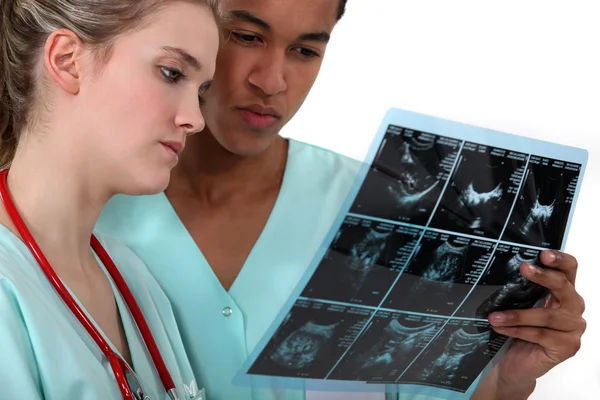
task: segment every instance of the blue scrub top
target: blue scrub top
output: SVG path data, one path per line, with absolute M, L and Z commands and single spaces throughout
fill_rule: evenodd
M 305 392 L 274 389 L 252 388 L 232 386 L 232 379 L 269 327 L 308 267 L 338 214 L 362 164 L 333 152 L 293 140 L 289 140 L 289 152 L 281 191 L 265 227 L 229 292 L 224 289 L 199 249 L 178 217 L 164 194 L 138 197 L 117 196 L 110 201 L 101 216 L 97 228 L 122 240 L 144 260 L 171 300 L 188 355 L 197 378 L 206 389 L 208 400 L 301 400 L 305 398 Z M 434 400 L 430 397 L 402 394 L 402 400 Z M 397 395 L 387 395 L 388 399 L 398 399 Z
M 92 400 L 123 399 L 109 363 L 100 349 L 53 288 L 26 245 L 6 227 L 0 225 L 0 399 L 55 400 L 77 399 L 82 400 Z M 169 301 L 141 260 L 122 244 L 109 237 L 97 236 L 119 269 L 138 303 L 152 332 L 181 399 L 204 400 L 203 391 L 198 388 L 181 340 Z M 107 272 L 105 271 L 113 290 L 122 320 L 133 363 L 132 367 L 148 399 L 168 399 L 167 395 L 133 318 L 129 312 L 127 306 Z M 106 335 L 105 340 L 112 346 Z M 98 327 L 89 315 L 91 321 Z

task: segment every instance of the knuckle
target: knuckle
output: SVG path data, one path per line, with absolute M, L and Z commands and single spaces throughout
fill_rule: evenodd
M 571 268 L 576 269 L 578 266 L 578 261 L 576 257 L 571 255 L 568 255 L 568 256 L 570 259 L 570 264 Z
M 570 358 L 574 356 L 578 353 L 581 348 L 581 337 L 579 336 L 575 336 L 577 337 L 574 337 L 570 344 L 568 353 Z
M 505 320 L 510 323 L 518 323 L 520 320 L 521 319 L 519 313 L 512 311 L 504 311 Z
M 569 283 L 569 281 L 566 275 L 562 273 L 558 273 L 557 275 L 556 282 L 556 286 L 561 289 L 566 287 Z
M 543 340 L 546 334 L 544 329 L 540 329 L 539 328 L 535 329 L 532 329 L 530 332 L 531 339 L 535 342 L 539 342 Z
M 576 270 L 578 267 L 578 261 L 575 257 L 570 254 L 558 251 L 554 251 L 556 258 L 552 264 L 558 266 L 562 269 L 569 270 Z
M 522 338 L 524 334 L 524 329 L 521 327 L 516 326 L 514 327 L 510 327 L 509 336 L 511 337 Z
M 581 315 L 582 314 L 585 312 L 586 306 L 584 298 L 580 295 L 578 293 L 577 298 L 577 302 L 578 306 L 581 311 Z
M 547 326 L 553 326 L 557 319 L 557 314 L 555 310 L 551 309 L 547 309 L 543 311 L 547 311 L 545 314 L 543 318 L 546 327 Z

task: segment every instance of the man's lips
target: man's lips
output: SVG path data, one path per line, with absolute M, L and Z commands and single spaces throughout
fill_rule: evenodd
M 238 107 L 238 109 L 246 110 L 261 115 L 268 115 L 272 116 L 276 118 L 280 118 L 280 113 L 273 107 L 263 106 L 259 104 L 253 104 L 249 105 Z
M 263 130 L 272 127 L 280 118 L 272 113 L 267 113 L 263 111 L 255 111 L 249 108 L 237 108 L 238 111 L 246 123 L 255 129 Z

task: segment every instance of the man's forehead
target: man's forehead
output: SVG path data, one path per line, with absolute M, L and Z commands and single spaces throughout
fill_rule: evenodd
M 325 32 L 330 33 L 335 25 L 337 12 L 338 0 L 227 0 L 224 4 L 228 11 L 232 12 L 232 18 L 253 24 L 265 30 L 269 30 L 278 33 L 293 33 L 297 35 L 310 34 L 318 32 Z

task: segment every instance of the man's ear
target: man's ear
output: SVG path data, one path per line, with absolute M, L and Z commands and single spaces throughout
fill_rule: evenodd
M 80 38 L 72 31 L 65 29 L 61 29 L 52 33 L 46 41 L 44 49 L 44 65 L 46 70 L 50 76 L 62 89 L 71 94 L 77 94 L 80 88 L 81 82 L 81 57 L 84 51 L 84 45 Z

